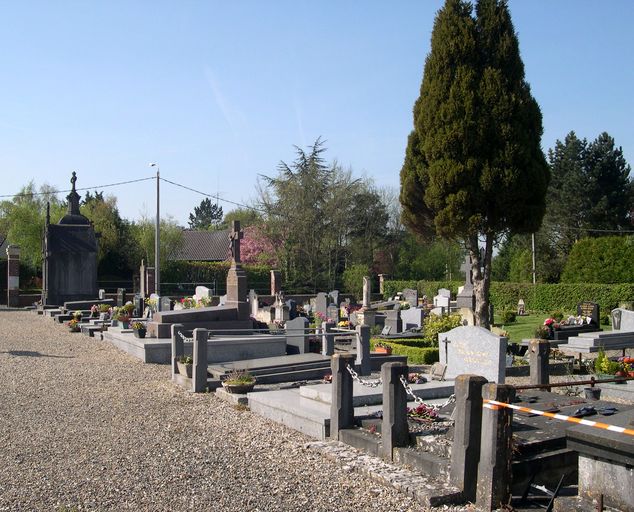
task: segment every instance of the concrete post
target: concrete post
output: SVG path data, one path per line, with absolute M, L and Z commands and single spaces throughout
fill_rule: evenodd
M 370 375 L 371 371 L 370 350 L 370 327 L 365 325 L 357 325 L 355 329 L 356 331 L 356 349 L 357 355 L 355 363 L 359 370 L 360 375 L 365 376 Z
M 408 366 L 400 362 L 383 363 L 381 370 L 381 375 L 383 391 L 382 445 L 381 449 L 383 457 L 390 461 L 393 461 L 393 447 L 406 447 L 409 443 L 409 428 L 407 418 L 407 395 L 405 389 L 400 381 L 400 376 L 407 378 Z
M 484 511 L 492 511 L 508 503 L 511 496 L 512 430 L 512 409 L 485 403 L 482 416 L 482 430 L 480 456 L 478 468 L 478 482 L 476 496 L 476 509 Z M 490 383 L 483 386 L 482 396 L 484 400 L 494 400 L 506 403 L 512 403 L 515 396 L 515 390 L 513 386 Z
M 177 373 L 177 362 L 180 357 L 184 355 L 184 343 L 179 333 L 183 332 L 184 328 L 183 324 L 171 324 L 171 349 L 172 359 L 171 363 L 172 369 L 172 380 L 174 380 Z
M 147 283 L 146 272 L 146 267 L 144 261 L 142 259 L 141 264 L 139 269 L 140 277 L 139 281 L 140 287 L 140 295 L 144 298 L 146 298 L 148 294 L 146 292 Z
M 192 380 L 192 392 L 204 392 L 207 387 L 207 370 L 208 366 L 207 359 L 207 351 L 208 329 L 198 328 L 193 330 L 193 357 Z
M 379 282 L 379 290 L 380 294 L 384 295 L 384 284 L 386 275 L 384 274 L 378 274 Z
M 335 352 L 334 347 L 334 337 L 331 333 L 335 323 L 327 322 L 322 322 L 322 355 L 328 356 L 332 356 Z
M 270 295 L 274 296 L 281 291 L 281 272 L 278 270 L 270 270 Z
M 19 288 L 20 254 L 20 247 L 17 245 L 8 245 L 6 249 L 7 259 L 7 307 L 19 307 L 19 294 L 20 296 Z
M 353 389 L 353 380 L 347 368 L 348 365 L 354 366 L 354 355 L 350 354 L 334 354 L 331 360 L 332 386 L 330 433 L 330 439 L 339 440 L 339 431 L 344 429 L 351 428 L 354 424 Z
M 532 339 L 529 343 L 530 380 L 530 384 L 549 384 L 549 354 L 550 344 L 548 340 L 538 339 Z
M 488 381 L 482 376 L 463 374 L 456 377 L 454 385 L 456 400 L 453 417 L 455 418 L 454 439 L 451 454 L 451 464 L 450 479 L 451 483 L 461 489 L 466 500 L 472 502 L 476 499 L 478 464 L 480 457 L 480 451 L 482 419 L 482 388 Z

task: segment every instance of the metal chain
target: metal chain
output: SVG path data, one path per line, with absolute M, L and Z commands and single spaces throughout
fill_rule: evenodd
M 445 403 L 441 404 L 429 404 L 424 402 L 419 396 L 415 395 L 412 389 L 403 375 L 400 375 L 399 379 L 405 390 L 407 394 L 411 396 L 417 404 L 421 404 L 430 409 L 437 411 L 447 406 L 455 401 L 455 395 L 453 394 L 449 397 Z
M 347 365 L 347 369 L 353 379 L 360 383 L 361 385 L 372 388 L 375 388 L 382 384 L 382 380 L 378 379 L 373 381 L 367 381 L 363 380 L 359 377 L 357 372 L 349 365 Z
M 182 331 L 178 331 L 178 333 L 181 338 L 184 342 L 193 342 L 193 337 L 189 338 L 185 337 Z

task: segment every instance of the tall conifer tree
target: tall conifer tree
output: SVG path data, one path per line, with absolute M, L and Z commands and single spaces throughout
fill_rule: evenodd
M 524 78 L 524 68 L 519 53 L 519 45 L 505 0 L 479 0 L 474 17 L 471 3 L 460 0 L 447 0 L 436 18 L 432 35 L 431 50 L 426 60 L 420 96 L 414 105 L 414 130 L 410 136 L 401 175 L 401 202 L 403 206 L 403 222 L 413 231 L 426 235 L 433 231 L 443 237 L 463 240 L 472 260 L 472 273 L 476 298 L 476 317 L 479 325 L 489 327 L 488 308 L 493 244 L 501 234 L 531 232 L 539 229 L 545 208 L 545 195 L 550 175 L 540 144 L 542 129 L 541 113 Z M 484 245 L 482 256 L 479 246 L 481 240 Z

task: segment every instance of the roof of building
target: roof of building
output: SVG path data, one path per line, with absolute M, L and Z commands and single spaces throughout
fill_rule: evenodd
M 169 258 L 173 260 L 190 261 L 222 261 L 227 260 L 230 256 L 230 239 L 228 230 L 212 231 L 205 231 L 183 230 L 182 245 L 175 255 Z

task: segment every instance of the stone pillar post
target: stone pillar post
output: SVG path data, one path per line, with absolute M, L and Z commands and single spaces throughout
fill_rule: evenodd
M 499 508 L 508 503 L 511 493 L 512 433 L 512 409 L 485 403 L 482 416 L 482 431 L 480 453 L 480 459 L 478 467 L 478 482 L 476 494 L 476 506 L 478 510 L 491 511 Z M 512 403 L 515 396 L 515 390 L 513 386 L 490 383 L 483 386 L 482 396 L 484 400 L 494 400 L 506 403 Z
M 371 278 L 368 276 L 363 276 L 363 299 L 362 306 L 364 309 L 370 307 L 371 301 Z
M 378 274 L 379 282 L 379 293 L 384 294 L 384 288 L 385 274 Z
M 371 374 L 370 347 L 370 327 L 365 325 L 357 325 L 355 329 L 356 331 L 356 349 L 357 355 L 355 363 L 359 370 L 360 375 L 366 376 Z
M 354 424 L 353 389 L 353 380 L 347 368 L 349 364 L 352 368 L 354 364 L 354 355 L 350 354 L 334 354 L 331 360 L 332 386 L 330 433 L 330 439 L 339 440 L 339 431 L 344 429 L 351 428 Z
M 476 498 L 477 479 L 480 454 L 483 403 L 482 398 L 482 388 L 488 382 L 484 377 L 473 375 L 464 374 L 456 377 L 454 390 L 456 401 L 453 417 L 455 418 L 454 439 L 451 454 L 451 463 L 450 482 L 462 490 L 466 501 L 474 502 Z
M 147 296 L 148 296 L 154 293 L 157 293 L 155 289 L 155 267 L 146 267 L 146 274 L 145 272 L 146 279 L 145 292 Z
M 171 363 L 172 369 L 172 380 L 175 380 L 175 376 L 177 373 L 177 362 L 180 357 L 184 355 L 184 343 L 179 333 L 181 333 L 184 329 L 183 324 L 171 324 L 171 349 L 172 359 Z
M 20 247 L 17 245 L 8 245 L 6 249 L 7 259 L 7 307 L 19 307 L 19 288 L 20 254 Z
M 140 294 L 144 299 L 150 294 L 147 294 L 147 278 L 146 274 L 147 272 L 144 260 L 142 260 L 139 270 L 139 276 Z
M 394 362 L 390 363 L 384 363 L 381 368 L 381 375 L 383 390 L 382 447 L 382 456 L 388 460 L 393 461 L 393 447 L 406 447 L 409 443 L 409 430 L 407 418 L 407 395 L 405 389 L 400 381 L 400 376 L 407 378 L 408 370 L 408 366 L 400 362 Z
M 207 355 L 208 329 L 198 328 L 193 330 L 193 357 L 192 380 L 192 392 L 204 392 L 207 387 L 207 367 L 208 369 Z
M 281 291 L 281 272 L 278 270 L 270 270 L 270 295 L 274 296 Z
M 536 339 L 532 339 L 529 343 L 530 380 L 530 384 L 549 384 L 549 354 L 550 344 L 548 340 Z
M 335 352 L 334 345 L 334 337 L 332 334 L 332 330 L 334 327 L 334 323 L 328 322 L 322 322 L 322 355 L 328 356 L 332 356 Z

